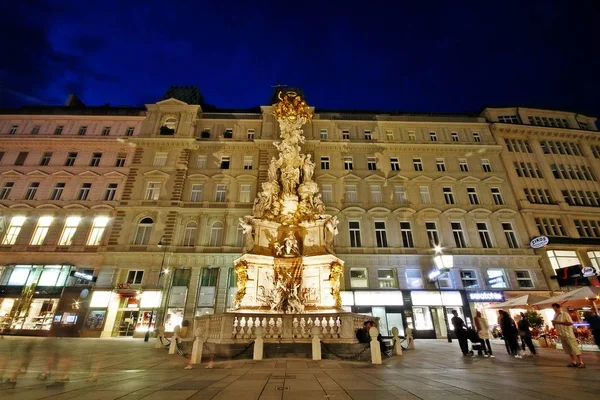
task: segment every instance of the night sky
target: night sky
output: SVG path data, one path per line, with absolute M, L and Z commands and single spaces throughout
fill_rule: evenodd
M 0 7 L 0 51 L 0 107 L 13 107 L 30 104 L 63 104 L 68 93 L 75 92 L 87 105 L 141 105 L 159 100 L 170 84 L 199 86 L 207 102 L 223 108 L 243 108 L 266 104 L 276 82 L 303 88 L 309 104 L 319 108 L 446 112 L 475 112 L 487 105 L 518 105 L 565 109 L 600 117 L 600 67 L 598 47 L 600 43 L 600 1 L 533 1 L 529 0 L 497 2 L 353 1 L 177 1 L 130 0 L 76 1 L 6 0 Z

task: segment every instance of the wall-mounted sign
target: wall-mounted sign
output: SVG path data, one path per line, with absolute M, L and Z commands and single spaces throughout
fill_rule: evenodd
M 497 285 L 505 283 L 504 278 L 503 276 L 498 276 L 490 278 L 487 281 L 489 286 Z
M 590 277 L 595 276 L 597 275 L 596 271 L 593 267 L 589 266 L 582 268 L 582 273 L 584 277 Z
M 505 300 L 504 296 L 502 292 L 494 292 L 487 291 L 483 292 L 468 292 L 467 294 L 469 301 L 480 302 L 504 302 Z
M 81 279 L 86 280 L 91 282 L 95 282 L 97 281 L 97 277 L 92 274 L 87 274 L 83 272 L 74 270 L 70 272 L 70 276 Z
M 561 287 L 568 286 L 590 286 L 590 280 L 585 276 L 583 272 L 584 268 L 579 264 L 568 266 L 568 267 L 556 269 L 556 276 L 551 278 L 556 279 Z
M 546 246 L 549 242 L 549 238 L 545 236 L 540 236 L 535 238 L 530 241 L 530 247 L 534 249 L 542 248 Z

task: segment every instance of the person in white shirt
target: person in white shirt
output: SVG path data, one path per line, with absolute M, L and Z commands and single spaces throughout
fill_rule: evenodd
M 560 339 L 564 352 L 569 355 L 571 362 L 567 367 L 572 367 L 585 368 L 585 365 L 582 359 L 581 352 L 579 348 L 578 343 L 573 330 L 573 322 L 571 316 L 561 308 L 560 304 L 555 303 L 551 305 L 555 312 L 555 316 L 552 322 Z
M 491 357 L 495 357 L 492 352 L 490 340 L 489 325 L 487 319 L 483 317 L 480 311 L 477 311 L 474 320 L 478 336 L 482 340 L 483 344 L 487 349 L 487 354 Z

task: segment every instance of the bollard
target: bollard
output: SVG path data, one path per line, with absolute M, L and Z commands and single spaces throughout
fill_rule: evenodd
M 312 359 L 315 360 L 320 360 L 322 359 L 321 348 L 321 332 L 322 328 L 317 326 L 313 326 L 311 329 L 312 339 Z
M 393 337 L 394 353 L 396 355 L 402 355 L 402 348 L 400 339 L 398 335 L 399 335 L 399 331 L 397 327 L 393 327 L 392 330 Z
M 168 354 L 175 354 L 177 351 L 177 347 L 178 341 L 180 334 L 181 329 L 178 325 L 174 327 L 174 331 L 169 348 Z
M 377 328 L 372 327 L 368 330 L 371 338 L 370 346 L 371 354 L 371 358 L 372 364 L 382 364 L 382 358 L 380 345 L 377 339 L 379 332 Z
M 254 343 L 253 360 L 262 360 L 263 358 L 264 338 L 263 340 L 264 333 L 264 329 L 261 325 L 255 328 L 255 330 L 256 338 Z
M 192 348 L 192 353 L 190 359 L 190 364 L 200 364 L 201 362 L 203 349 L 205 338 L 202 334 L 202 330 L 198 328 L 194 333 L 195 337 Z
M 406 338 L 408 345 L 407 349 L 415 349 L 414 344 L 414 339 L 413 335 L 412 330 L 411 328 L 407 328 L 406 331 Z
M 156 330 L 156 335 L 155 348 L 157 348 L 158 349 L 163 347 L 162 344 L 162 340 L 164 337 L 163 327 L 158 327 Z

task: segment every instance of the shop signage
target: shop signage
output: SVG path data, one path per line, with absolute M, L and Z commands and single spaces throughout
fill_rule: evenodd
M 498 277 L 489 278 L 487 282 L 489 283 L 487 284 L 491 286 L 494 285 L 502 284 L 505 282 L 503 276 L 496 276 Z
M 470 301 L 479 302 L 504 302 L 505 300 L 504 296 L 502 292 L 468 292 L 468 297 Z
M 549 238 L 545 236 L 539 236 L 531 240 L 530 245 L 531 248 L 536 249 L 545 247 L 549 242 Z
M 582 268 L 582 273 L 584 277 L 590 277 L 595 276 L 597 275 L 596 271 L 593 267 L 589 266 Z
M 584 275 L 584 268 L 579 264 L 562 268 L 556 269 L 556 278 L 560 287 L 569 286 L 589 286 L 590 282 L 588 278 Z
M 91 282 L 95 282 L 97 281 L 97 277 L 92 274 L 87 274 L 83 272 L 73 270 L 75 271 L 71 271 L 70 276 L 81 279 L 86 280 Z

